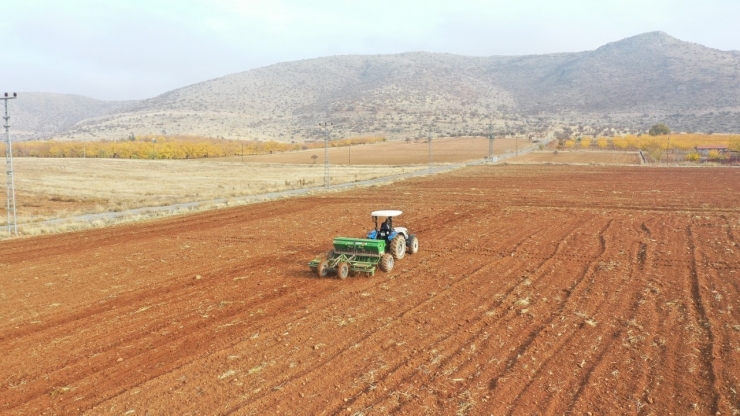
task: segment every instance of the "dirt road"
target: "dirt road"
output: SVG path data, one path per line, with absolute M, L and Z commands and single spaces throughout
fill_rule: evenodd
M 374 188 L 284 200 L 133 225 L 59 235 L 0 242 L 0 414 L 438 414 L 625 414 L 734 414 L 740 407 L 740 169 L 680 169 L 509 165 L 478 167 Z M 370 210 L 393 207 L 406 212 L 397 222 L 418 233 L 421 253 L 401 259 L 391 273 L 343 280 L 313 278 L 305 264 L 316 254 L 328 249 L 333 236 L 361 236 L 370 225 Z

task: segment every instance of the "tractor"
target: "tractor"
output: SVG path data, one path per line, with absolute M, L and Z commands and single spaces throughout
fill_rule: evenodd
M 412 254 L 418 253 L 419 247 L 418 237 L 409 233 L 406 227 L 393 227 L 393 218 L 403 213 L 397 210 L 372 211 L 371 216 L 376 227 L 367 233 L 366 238 L 354 238 L 338 237 L 334 239 L 333 244 L 334 248 L 325 255 L 317 257 L 309 263 L 309 268 L 323 278 L 333 271 L 341 279 L 345 279 L 350 273 L 354 274 L 363 273 L 369 276 L 373 276 L 377 267 L 386 272 L 391 272 L 395 260 L 403 258 L 407 251 Z M 386 218 L 379 223 L 381 217 Z

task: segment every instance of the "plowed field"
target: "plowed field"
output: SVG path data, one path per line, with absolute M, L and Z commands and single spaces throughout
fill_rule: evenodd
M 2 414 L 526 414 L 734 414 L 740 407 L 740 170 L 620 167 L 512 166 L 478 167 L 386 186 L 279 201 L 140 224 L 51 236 L 0 242 L 0 410 Z M 418 233 L 422 250 L 397 262 L 393 272 L 343 280 L 314 278 L 305 263 L 328 248 L 333 236 L 360 236 L 370 225 L 370 210 L 395 207 L 406 212 L 397 222 Z
M 335 147 L 329 149 L 329 161 L 335 165 L 395 165 L 428 164 L 430 160 L 429 143 L 424 140 L 416 142 L 393 141 L 364 145 L 360 145 L 348 147 Z M 481 160 L 489 155 L 489 139 L 481 137 L 456 137 L 452 138 L 433 138 L 431 153 L 432 163 L 459 163 L 474 160 Z M 324 165 L 324 148 L 292 152 L 247 156 L 243 160 L 248 163 L 312 164 Z M 523 138 L 510 138 L 496 138 L 494 142 L 494 154 L 498 155 L 510 153 L 537 145 Z M 241 156 L 213 159 L 216 161 L 241 161 Z M 317 156 L 316 160 L 311 159 L 313 155 Z
M 626 153 L 627 152 L 604 151 L 565 151 L 555 152 L 551 151 L 545 152 L 539 151 L 520 156 L 510 161 L 516 163 L 574 163 L 615 164 L 621 164 L 619 165 L 632 164 L 636 165 L 640 164 L 640 158 L 638 153 L 634 152 Z

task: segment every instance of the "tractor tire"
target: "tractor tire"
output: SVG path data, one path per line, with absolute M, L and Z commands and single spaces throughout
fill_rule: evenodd
M 346 279 L 348 277 L 349 273 L 349 264 L 346 262 L 339 262 L 337 266 L 337 277 L 342 280 Z
M 398 234 L 390 243 L 390 252 L 395 259 L 401 259 L 405 256 L 406 248 L 406 241 L 404 235 Z
M 411 236 L 408 241 L 407 244 L 407 249 L 410 254 L 415 254 L 417 253 L 419 249 L 419 245 L 418 238 L 415 236 Z
M 319 264 L 317 268 L 317 273 L 318 277 L 325 277 L 328 275 L 329 269 L 329 265 L 327 260 L 322 260 Z
M 389 272 L 393 269 L 394 263 L 394 259 L 392 255 L 387 253 L 386 253 L 381 256 L 381 257 L 379 265 L 381 270 L 385 272 Z

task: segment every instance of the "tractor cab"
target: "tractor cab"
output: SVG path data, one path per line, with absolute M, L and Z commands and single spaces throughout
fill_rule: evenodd
M 368 239 L 385 241 L 387 250 L 397 259 L 403 258 L 407 250 L 414 255 L 418 250 L 418 239 L 413 235 L 409 235 L 407 228 L 403 227 L 395 227 L 393 224 L 393 218 L 402 214 L 401 210 L 380 210 L 370 213 L 374 223 L 374 229 L 370 230 L 367 235 Z M 380 217 L 384 219 L 379 223 Z
M 395 210 L 382 210 L 378 211 L 373 211 L 371 214 L 374 224 L 374 229 L 370 230 L 367 235 L 367 239 L 384 240 L 388 243 L 398 235 L 400 231 L 406 231 L 406 229 L 398 230 L 393 228 L 393 217 L 401 215 L 403 211 Z M 379 223 L 379 218 L 382 218 L 385 217 L 380 224 Z

